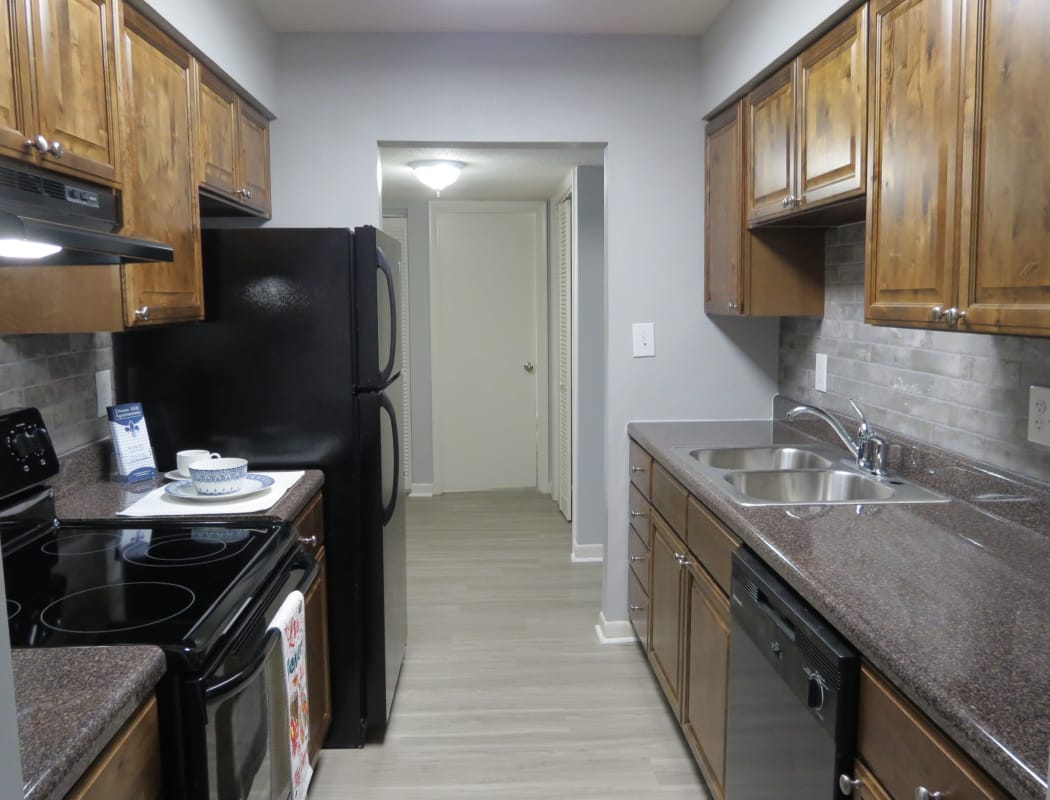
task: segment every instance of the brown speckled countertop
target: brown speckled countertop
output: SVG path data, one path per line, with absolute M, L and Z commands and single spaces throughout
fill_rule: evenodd
M 133 713 L 152 692 L 165 670 L 164 654 L 159 648 L 148 646 L 14 649 L 12 657 L 25 800 L 57 800 L 67 793 Z
M 761 507 L 739 507 L 696 467 L 688 451 L 698 448 L 755 446 L 806 441 L 805 435 L 783 424 L 767 421 L 630 423 L 627 431 L 693 494 L 704 502 L 750 547 L 1010 793 L 1025 800 L 1046 800 L 1050 729 L 1050 496 L 1045 485 L 958 459 L 905 456 L 901 471 L 907 477 L 956 498 L 946 504 Z

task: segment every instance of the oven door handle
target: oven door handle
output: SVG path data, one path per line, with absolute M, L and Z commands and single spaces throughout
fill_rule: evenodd
M 273 648 L 280 644 L 281 632 L 275 629 L 268 629 L 263 640 L 263 644 L 258 655 L 245 667 L 234 674 L 204 686 L 204 695 L 207 703 L 214 703 L 236 694 L 257 677 L 265 666 Z
M 308 590 L 317 578 L 319 570 L 316 560 L 309 554 L 302 550 L 299 551 L 293 563 L 293 567 L 305 568 L 305 572 L 298 584 L 296 589 L 305 596 Z

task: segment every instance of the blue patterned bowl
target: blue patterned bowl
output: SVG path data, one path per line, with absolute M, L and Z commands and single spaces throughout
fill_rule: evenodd
M 190 464 L 188 468 L 193 485 L 198 494 L 211 496 L 233 494 L 240 491 L 244 479 L 247 473 L 247 461 L 242 458 L 218 458 L 198 461 Z

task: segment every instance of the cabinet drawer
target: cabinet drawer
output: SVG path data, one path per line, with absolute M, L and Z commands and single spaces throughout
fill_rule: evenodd
M 316 558 L 324 542 L 323 494 L 319 491 L 308 503 L 305 509 L 299 514 L 294 523 L 298 530 L 298 537 L 304 551 Z
M 649 576 L 650 548 L 647 533 L 644 537 L 638 530 L 632 527 L 629 534 L 629 561 L 632 572 L 648 594 L 649 588 Z M 644 530 L 648 531 L 648 525 Z
M 688 501 L 687 518 L 687 543 L 689 548 L 722 590 L 728 595 L 730 590 L 731 560 L 732 554 L 740 545 L 740 541 L 731 533 L 698 501 L 691 497 Z
M 925 787 L 930 793 L 939 792 L 953 800 L 1006 800 L 1007 796 L 979 768 L 924 717 L 921 712 L 869 667 L 865 665 L 861 672 L 858 738 L 858 755 L 891 797 L 897 800 L 909 800 L 916 796 L 917 787 Z
M 645 450 L 631 440 L 629 458 L 631 483 L 637 488 L 644 498 L 651 499 L 651 477 L 653 460 Z
M 688 492 L 660 465 L 654 462 L 652 472 L 652 503 L 679 536 L 684 535 L 686 529 Z
M 636 486 L 632 484 L 629 493 L 629 521 L 631 526 L 640 533 L 647 534 L 651 510 L 651 506 Z M 646 542 L 648 538 L 646 534 Z
M 649 596 L 632 570 L 628 572 L 628 582 L 629 618 L 639 640 L 644 649 L 648 649 L 649 641 Z

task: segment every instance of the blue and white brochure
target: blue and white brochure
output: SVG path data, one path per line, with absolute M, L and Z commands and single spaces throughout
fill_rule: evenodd
M 141 403 L 136 402 L 109 406 L 107 410 L 111 433 L 115 464 L 114 480 L 131 483 L 154 478 L 157 472 Z

